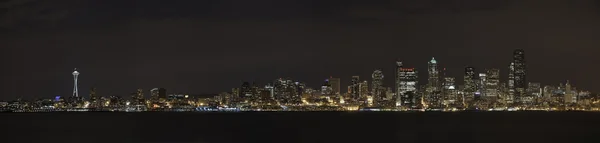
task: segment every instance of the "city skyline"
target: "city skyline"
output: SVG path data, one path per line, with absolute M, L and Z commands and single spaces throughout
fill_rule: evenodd
M 364 89 L 371 96 L 378 96 L 383 99 L 385 88 L 395 89 L 394 93 L 401 93 L 400 95 L 396 94 L 396 96 L 404 96 L 404 92 L 424 92 L 418 90 L 423 88 L 426 92 L 438 91 L 442 91 L 442 88 L 449 88 L 445 84 L 449 82 L 454 88 L 463 87 L 467 93 L 469 86 L 480 86 L 478 85 L 468 85 L 475 83 L 467 83 L 467 76 L 470 75 L 469 82 L 483 78 L 488 79 L 490 75 L 493 80 L 493 85 L 483 85 L 486 86 L 494 86 L 497 90 L 502 84 L 507 88 L 507 92 L 510 96 L 524 96 L 526 88 L 532 83 L 536 84 L 540 84 L 539 82 L 523 80 L 518 82 L 523 82 L 521 86 L 515 85 L 517 79 L 514 77 L 519 68 L 515 68 L 515 63 L 522 61 L 523 70 L 520 71 L 522 77 L 526 76 L 526 67 L 524 50 L 520 49 L 515 49 L 513 53 L 513 60 L 505 73 L 501 72 L 498 68 L 480 69 L 469 66 L 465 66 L 463 73 L 464 78 L 460 76 L 458 77 L 449 76 L 446 67 L 438 67 L 438 61 L 433 57 L 427 63 L 427 69 L 425 77 L 421 76 L 417 68 L 405 66 L 403 61 L 396 61 L 395 65 L 397 70 L 395 74 L 400 75 L 394 77 L 393 82 L 399 82 L 398 80 L 405 81 L 392 86 L 383 84 L 385 75 L 381 69 L 376 68 L 370 77 L 363 79 L 356 75 L 349 78 L 348 89 L 346 93 L 344 89 L 333 93 L 344 94 L 349 94 L 353 97 L 363 97 Z M 276 84 L 277 80 L 271 82 L 261 83 L 254 81 L 240 81 L 242 95 L 250 95 L 253 93 L 243 93 L 243 89 L 253 86 L 271 85 Z M 153 86 L 152 90 L 148 89 L 138 88 L 136 94 L 133 98 L 150 98 L 154 97 L 152 91 L 159 89 Z M 79 97 L 78 81 L 78 77 L 80 73 L 76 67 L 72 72 L 74 84 L 72 96 Z M 292 80 L 301 83 L 307 88 L 319 90 L 323 90 L 321 86 L 326 85 L 308 85 L 301 79 L 296 79 L 292 77 L 279 77 L 278 79 Z M 170 94 L 215 95 L 228 91 L 224 90 L 214 93 L 192 93 L 179 91 L 175 91 Z M 325 79 L 325 83 L 329 86 L 333 86 L 329 80 L 340 80 L 338 85 L 345 85 L 342 77 L 331 76 Z M 80 97 L 93 99 L 97 95 L 97 87 L 90 87 L 89 96 L 82 96 Z M 104 95 L 102 96 L 122 96 L 127 97 L 127 93 Z M 548 86 L 562 85 L 563 81 L 555 84 L 549 84 L 541 83 L 541 86 L 547 85 Z M 491 94 L 496 97 L 499 91 L 486 91 L 486 94 Z M 376 95 L 374 89 L 382 89 Z M 142 94 L 147 90 L 151 92 L 148 94 Z M 407 81 L 417 81 L 413 83 L 407 83 Z M 570 79 L 564 82 L 570 84 Z M 233 86 L 230 88 L 238 88 L 239 86 Z M 523 92 L 523 95 L 519 95 L 519 91 Z M 375 88 L 374 84 L 380 87 L 381 88 Z M 584 89 L 587 92 L 592 90 Z M 364 84 L 368 87 L 363 88 Z M 63 95 L 54 95 L 67 97 Z M 38 97 L 42 99 L 47 97 Z
M 79 83 L 79 95 L 89 95 L 88 87 L 96 87 L 101 95 L 120 95 L 125 96 L 139 88 L 147 90 L 157 87 L 167 88 L 171 91 L 195 94 L 210 94 L 226 91 L 244 81 L 254 81 L 263 84 L 280 77 L 288 77 L 301 80 L 313 88 L 321 85 L 324 79 L 331 76 L 341 78 L 341 91 L 345 91 L 351 76 L 357 75 L 364 79 L 372 76 L 373 69 L 381 69 L 385 75 L 384 86 L 395 85 L 392 74 L 397 57 L 401 59 L 407 67 L 414 67 L 419 70 L 419 83 L 426 83 L 428 61 L 433 57 L 456 79 L 457 84 L 462 84 L 462 72 L 466 66 L 476 67 L 478 74 L 484 69 L 495 68 L 500 69 L 500 80 L 505 82 L 513 48 L 527 50 L 528 75 L 526 80 L 548 84 L 564 83 L 567 79 L 579 88 L 599 92 L 594 79 L 599 79 L 600 68 L 590 66 L 590 62 L 598 61 L 598 46 L 595 34 L 600 32 L 600 24 L 597 1 L 489 1 L 444 2 L 440 1 L 307 1 L 285 2 L 273 1 L 274 5 L 264 5 L 257 2 L 214 3 L 198 2 L 158 3 L 139 1 L 135 4 L 128 2 L 82 0 L 75 3 L 67 1 L 53 3 L 34 0 L 26 4 L 6 5 L 10 13 L 33 13 L 11 17 L 2 17 L 0 39 L 4 69 L 1 82 L 0 99 L 7 100 L 22 97 L 26 99 L 72 95 L 72 75 L 67 73 L 76 67 L 82 72 Z M 160 7 L 165 14 L 153 13 Z
M 103 96 L 98 94 L 95 87 L 90 88 L 89 97 L 79 96 L 78 91 L 79 78 L 80 72 L 75 68 L 73 72 L 73 94 L 69 96 L 61 96 L 32 100 L 26 100 L 18 99 L 10 101 L 0 101 L 0 112 L 26 112 L 103 111 L 138 112 L 152 111 L 173 112 L 208 112 L 219 111 L 228 112 L 251 111 L 442 111 L 446 112 L 469 111 L 600 111 L 599 105 L 600 95 L 573 86 L 569 80 L 558 85 L 546 84 L 527 80 L 528 75 L 526 55 L 524 49 L 515 49 L 506 74 L 508 79 L 502 83 L 500 79 L 501 71 L 495 68 L 485 69 L 481 73 L 474 67 L 465 67 L 463 73 L 463 84 L 456 84 L 456 77 L 448 76 L 446 68 L 439 67 L 440 62 L 433 57 L 427 63 L 427 83 L 419 83 L 418 69 L 404 65 L 403 61 L 397 60 L 395 64 L 394 79 L 395 83 L 391 89 L 382 84 L 385 76 L 382 70 L 374 69 L 369 85 L 369 80 L 356 75 L 351 77 L 346 92 L 341 92 L 340 85 L 343 80 L 331 76 L 323 81 L 321 85 L 316 88 L 311 87 L 301 80 L 290 78 L 278 78 L 266 84 L 261 84 L 254 81 L 244 81 L 241 85 L 208 97 L 201 97 L 185 93 L 169 91 L 164 88 L 152 88 L 149 92 L 150 98 L 144 94 L 145 89 L 138 88 L 135 92 L 131 92 L 129 97 L 118 95 Z

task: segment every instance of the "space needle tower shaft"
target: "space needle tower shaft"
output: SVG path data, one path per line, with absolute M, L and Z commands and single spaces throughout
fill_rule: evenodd
M 72 72 L 72 74 L 74 78 L 74 86 L 73 93 L 73 97 L 79 97 L 78 94 L 78 77 L 79 73 L 75 67 L 73 74 Z

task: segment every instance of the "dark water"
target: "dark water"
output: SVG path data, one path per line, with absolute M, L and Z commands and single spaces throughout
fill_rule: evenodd
M 475 113 L 414 113 L 384 112 L 378 113 L 350 112 L 257 112 L 255 113 L 1 113 L 0 118 L 1 142 L 41 142 L 45 143 L 56 142 L 66 143 L 71 142 L 75 143 L 98 142 L 132 142 L 155 143 L 180 142 L 209 143 L 286 143 L 290 142 L 305 143 L 341 143 L 350 142 L 355 143 L 454 142 L 508 143 L 525 142 L 530 143 L 547 142 L 600 142 L 600 113 L 568 112 L 517 112 Z

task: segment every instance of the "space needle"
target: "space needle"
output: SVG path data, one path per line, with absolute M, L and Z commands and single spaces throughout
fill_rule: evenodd
M 79 97 L 78 94 L 78 77 L 79 73 L 75 67 L 73 74 L 72 72 L 72 74 L 74 78 L 74 83 L 73 96 L 75 97 Z

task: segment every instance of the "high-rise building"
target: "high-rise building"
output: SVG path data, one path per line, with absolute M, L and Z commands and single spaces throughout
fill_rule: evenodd
M 395 97 L 392 96 L 394 96 L 394 92 L 391 87 L 387 87 L 387 89 L 385 91 L 385 97 L 386 99 L 384 100 L 391 100 Z
M 232 94 L 234 97 L 232 98 L 238 99 L 236 98 L 240 98 L 241 92 L 240 94 L 240 89 L 238 88 L 232 88 Z
M 292 80 L 290 79 L 286 79 L 280 78 L 276 80 L 275 80 L 273 84 L 274 86 L 274 93 L 275 99 L 281 103 L 287 104 L 287 103 L 291 104 L 295 102 L 296 102 L 301 100 L 294 97 L 301 97 L 302 94 L 298 92 L 298 89 L 299 85 L 295 85 L 297 84 Z
M 77 98 L 79 97 L 78 92 L 78 77 L 80 73 L 78 72 L 76 68 L 75 68 L 73 73 L 72 71 L 72 73 L 74 80 L 74 85 L 73 94 L 72 96 Z
M 166 89 L 164 88 L 159 88 L 158 91 L 158 95 L 159 99 L 163 99 L 163 100 L 167 98 L 167 96 Z
M 485 92 L 485 96 L 492 97 L 498 97 L 500 92 L 500 71 L 497 69 L 490 69 L 486 70 L 486 75 L 485 86 L 486 90 Z
M 487 75 L 484 73 L 479 73 L 478 77 L 476 78 L 478 78 L 478 82 L 475 84 L 477 84 L 477 88 L 476 92 L 480 94 L 477 94 L 481 96 L 486 96 L 486 89 L 485 82 L 486 84 Z M 480 98 L 476 96 L 475 98 Z
M 331 77 L 329 78 L 329 82 L 331 85 L 331 89 L 332 87 L 333 94 L 340 94 L 341 86 L 340 88 L 341 81 L 340 83 L 340 78 L 335 78 Z
M 365 97 L 369 96 L 369 92 L 368 81 L 364 80 L 366 81 L 361 82 L 360 85 L 360 98 L 367 98 Z
M 464 92 L 465 92 L 469 95 L 467 96 L 472 96 L 473 93 L 476 92 L 477 86 L 475 71 L 475 68 L 471 67 L 467 67 L 465 68 L 464 83 Z
M 248 98 L 252 96 L 253 95 L 252 88 L 249 82 L 243 82 L 240 88 L 240 97 L 243 98 Z
M 136 93 L 132 94 L 132 97 L 134 105 L 138 105 L 143 104 L 144 97 L 142 96 L 144 96 L 143 91 L 143 89 L 138 89 Z
M 154 88 L 150 90 L 150 96 L 151 98 L 149 99 L 153 100 L 157 100 L 159 97 L 159 89 L 158 88 Z
M 574 96 L 570 82 L 567 79 L 567 82 L 565 86 L 564 100 L 565 104 L 571 104 L 576 103 L 576 96 Z
M 384 76 L 381 70 L 377 69 L 379 70 L 375 70 L 372 75 L 372 89 L 371 91 L 375 101 L 382 101 L 385 95 L 383 85 L 383 80 Z
M 536 82 L 529 82 L 528 84 L 527 91 L 527 95 L 530 95 L 536 98 L 537 98 L 541 97 L 543 92 L 541 86 L 541 84 Z
M 354 99 L 358 99 L 360 96 L 360 81 L 359 76 L 352 76 L 351 81 L 351 98 Z
M 455 78 L 451 77 L 445 77 L 444 80 L 442 90 L 443 99 L 445 104 L 448 105 L 456 105 L 460 102 L 462 98 L 459 98 L 458 94 L 458 90 L 455 84 Z
M 270 84 L 266 84 L 268 85 L 265 85 L 265 90 L 269 93 L 269 97 L 270 99 L 274 99 L 274 86 Z
M 292 98 L 290 99 L 291 103 L 295 104 L 299 104 L 302 103 L 302 96 L 306 88 L 305 84 L 300 82 L 294 82 L 293 88 L 294 92 L 292 95 Z
M 396 97 L 397 95 L 396 102 L 396 106 L 403 106 L 408 107 L 413 106 L 416 101 L 415 97 L 417 89 L 418 79 L 417 71 L 413 68 L 403 68 L 403 63 L 399 61 L 397 62 L 396 63 Z
M 506 103 L 512 103 L 514 102 L 515 92 L 516 92 L 515 85 L 515 75 L 514 77 L 515 70 L 515 66 L 514 62 L 511 62 L 509 66 L 508 84 L 508 94 L 504 99 Z
M 325 81 L 323 85 L 321 87 L 321 94 L 324 95 L 333 95 L 332 87 L 329 81 L 329 79 L 325 79 Z
M 513 54 L 514 72 L 513 74 L 514 78 L 515 94 L 520 103 L 523 99 L 523 97 L 526 96 L 527 81 L 526 78 L 526 63 L 525 59 L 524 50 L 520 49 L 516 49 Z
M 434 59 L 436 58 L 432 58 L 428 63 L 428 76 L 429 74 L 428 80 L 427 91 L 430 92 L 439 91 L 440 85 L 440 81 L 438 65 L 436 60 Z
M 464 81 L 463 94 L 463 102 L 465 106 L 469 106 L 474 99 L 475 99 L 475 95 L 477 92 L 477 82 L 478 82 L 476 78 L 475 69 L 474 67 L 465 67 L 465 71 L 463 81 Z

